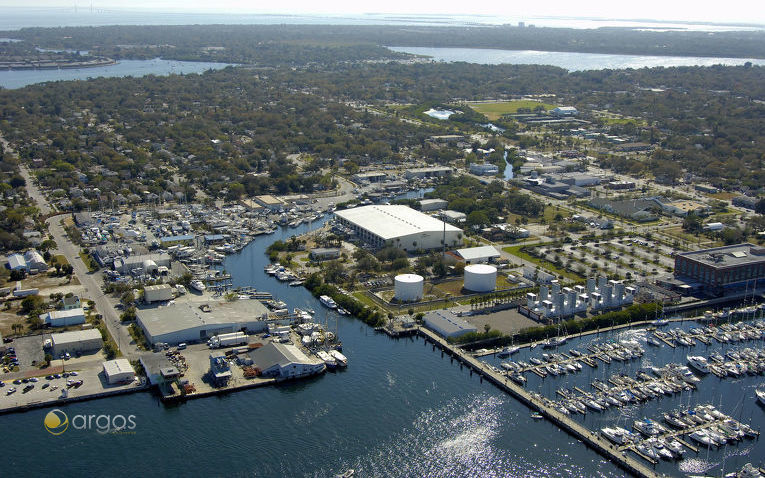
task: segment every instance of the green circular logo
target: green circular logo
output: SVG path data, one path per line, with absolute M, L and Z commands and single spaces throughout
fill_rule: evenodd
M 44 421 L 44 428 L 50 433 L 54 435 L 61 435 L 67 430 L 69 423 L 67 415 L 62 411 L 58 409 L 53 409 L 46 414 Z

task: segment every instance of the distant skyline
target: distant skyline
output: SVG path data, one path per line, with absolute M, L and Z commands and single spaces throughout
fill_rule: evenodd
M 447 0 L 389 0 L 375 4 L 345 0 L 325 0 L 321 2 L 305 0 L 295 0 L 283 3 L 267 3 L 248 0 L 151 0 L 57 0 L 0 0 L 0 15 L 3 8 L 58 8 L 74 10 L 75 5 L 84 11 L 90 8 L 116 10 L 148 10 L 171 13 L 272 14 L 323 14 L 328 15 L 359 14 L 484 15 L 522 19 L 542 16 L 612 19 L 628 20 L 632 19 L 685 22 L 689 21 L 727 23 L 765 24 L 765 9 L 752 0 L 730 0 L 725 2 L 702 0 L 693 2 L 687 1 L 646 0 L 638 2 L 621 2 L 610 0 L 588 0 L 577 2 L 566 0 L 544 0 L 536 2 L 487 2 L 467 5 L 465 1 Z

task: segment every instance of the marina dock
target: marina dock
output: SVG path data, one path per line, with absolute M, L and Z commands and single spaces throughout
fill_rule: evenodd
M 427 329 L 421 327 L 416 330 L 425 340 L 468 367 L 471 373 L 475 372 L 485 379 L 523 403 L 533 411 L 539 413 L 630 474 L 641 477 L 654 477 L 658 476 L 654 471 L 622 450 L 615 447 L 598 433 L 589 430 L 569 417 L 563 414 L 551 406 L 551 402 L 540 395 L 529 391 L 514 383 L 503 374 L 495 370 L 475 357 L 448 343 L 443 339 Z

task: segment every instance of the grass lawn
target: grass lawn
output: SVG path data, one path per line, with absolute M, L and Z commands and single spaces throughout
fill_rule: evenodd
M 520 108 L 528 108 L 533 111 L 536 107 L 542 105 L 547 111 L 556 107 L 553 105 L 531 100 L 514 100 L 516 101 L 500 102 L 478 103 L 470 103 L 469 106 L 477 112 L 485 115 L 489 120 L 494 121 L 498 119 L 503 115 L 508 114 L 516 114 Z
M 53 256 L 53 262 L 63 265 L 69 264 L 67 258 L 63 255 L 58 254 L 60 255 L 57 255 Z
M 510 246 L 503 249 L 504 251 L 509 253 L 524 260 L 534 263 L 558 276 L 563 276 L 563 277 L 574 281 L 583 280 L 584 278 L 572 272 L 570 272 L 556 266 L 552 263 L 546 260 L 535 257 L 521 251 L 521 247 L 533 247 L 536 245 L 519 245 L 517 246 Z
M 729 192 L 717 192 L 719 193 L 711 194 L 707 194 L 709 197 L 721 200 L 732 200 L 735 196 L 736 198 L 737 194 Z
M 633 123 L 637 125 L 642 125 L 645 123 L 641 120 L 630 118 L 616 118 L 604 117 L 599 119 L 603 121 L 605 124 L 610 125 L 621 124 L 619 125 Z

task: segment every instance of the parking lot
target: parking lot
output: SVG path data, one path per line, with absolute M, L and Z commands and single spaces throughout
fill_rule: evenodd
M 48 333 L 43 335 L 39 335 L 16 338 L 10 343 L 2 344 L 7 348 L 9 347 L 14 349 L 18 361 L 19 371 L 24 372 L 39 368 L 35 365 L 32 365 L 32 363 L 38 364 L 44 362 L 44 352 L 42 346 L 45 338 L 50 338 Z M 0 375 L 0 380 L 5 380 L 4 376 L 8 373 L 5 366 L 4 366 Z
M 624 238 L 607 241 L 594 241 L 577 244 L 567 244 L 560 247 L 537 247 L 540 256 L 553 263 L 561 264 L 567 268 L 583 276 L 591 276 L 599 274 L 617 275 L 631 278 L 656 276 L 670 272 L 674 264 L 674 258 L 670 256 L 671 252 L 667 247 L 641 238 L 633 239 Z
M 42 404 L 54 402 L 62 398 L 62 390 L 67 390 L 68 398 L 73 398 L 135 388 L 141 385 L 140 381 L 124 385 L 107 385 L 103 372 L 101 360 L 95 360 L 91 357 L 90 361 L 69 364 L 68 362 L 65 367 L 66 372 L 61 372 L 61 366 L 52 367 L 48 369 L 39 371 L 42 375 L 25 379 L 27 383 L 18 378 L 19 383 L 3 378 L 3 384 L 0 388 L 0 410 L 21 406 Z M 83 382 L 78 387 L 74 384 L 79 381 Z M 25 392 L 25 387 L 29 389 Z M 15 392 L 10 391 L 15 388 Z

